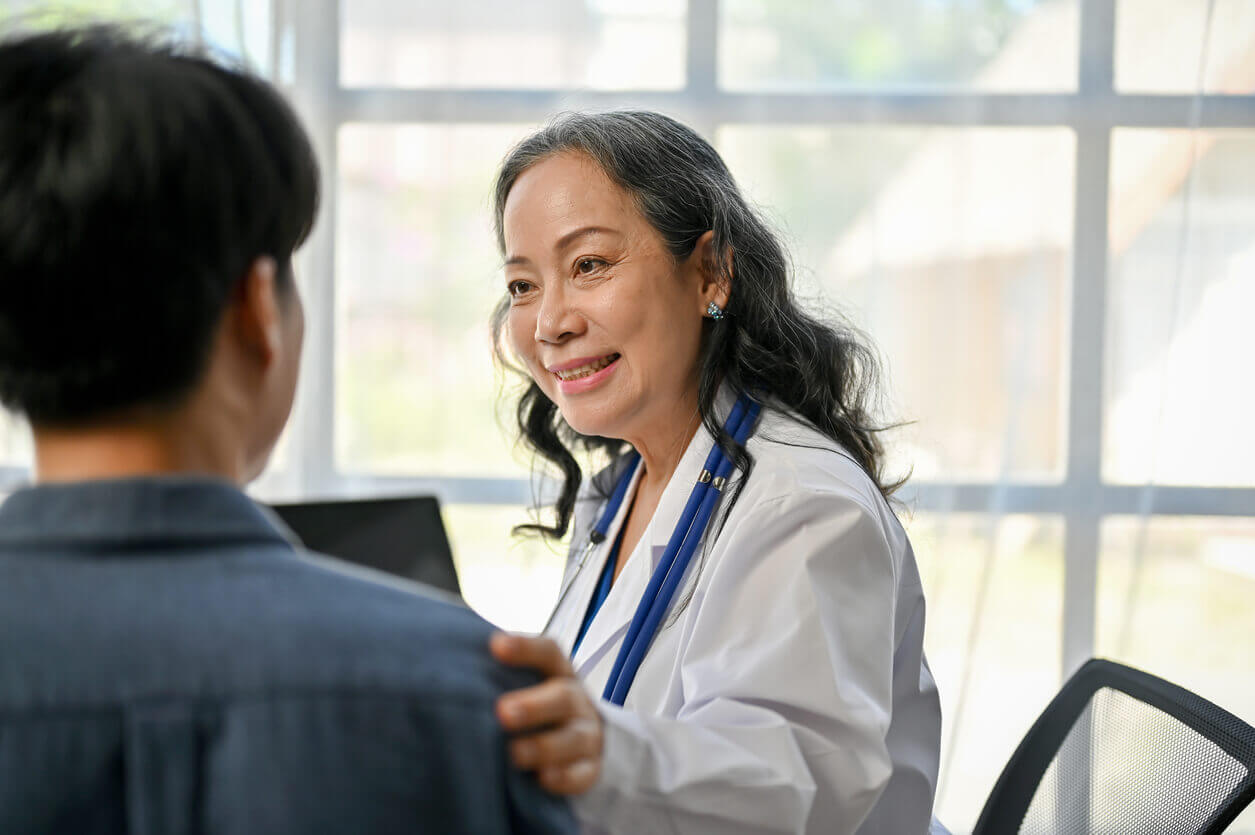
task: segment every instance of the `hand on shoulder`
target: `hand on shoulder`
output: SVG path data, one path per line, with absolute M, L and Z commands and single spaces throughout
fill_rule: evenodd
M 550 638 L 498 633 L 492 636 L 490 647 L 493 656 L 505 665 L 535 669 L 545 678 L 540 684 L 507 693 L 498 700 L 496 710 L 499 722 L 513 738 L 510 744 L 510 758 L 517 768 L 535 772 L 542 787 L 556 794 L 569 795 L 581 794 L 595 785 L 601 773 L 604 736 L 603 721 L 592 699 L 576 676 L 570 662 L 557 644 Z

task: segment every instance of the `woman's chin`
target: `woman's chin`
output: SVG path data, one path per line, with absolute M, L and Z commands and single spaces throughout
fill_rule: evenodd
M 614 432 L 614 422 L 605 415 L 594 410 L 568 407 L 563 409 L 560 404 L 560 410 L 564 420 L 573 430 L 584 436 L 607 437 L 615 437 L 609 433 Z
M 606 431 L 602 422 L 575 415 L 568 416 L 564 412 L 564 419 L 571 428 L 578 433 L 585 436 L 604 436 Z

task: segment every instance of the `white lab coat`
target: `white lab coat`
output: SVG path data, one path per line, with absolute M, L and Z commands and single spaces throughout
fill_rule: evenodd
M 941 718 L 937 690 L 923 655 L 924 599 L 911 545 L 898 521 L 871 481 L 835 443 L 782 411 L 766 408 L 748 445 L 756 466 L 717 538 L 697 552 L 662 627 L 645 657 L 622 709 L 599 698 L 644 588 L 670 536 L 714 440 L 699 428 L 660 499 L 657 511 L 572 660 L 576 670 L 596 699 L 605 720 L 604 773 L 596 786 L 573 804 L 586 833 L 822 833 L 826 835 L 914 835 L 928 832 L 938 767 Z M 587 487 L 579 503 L 562 596 L 546 631 L 569 652 L 635 488 L 635 480 L 605 540 L 579 569 L 577 559 L 605 502 Z

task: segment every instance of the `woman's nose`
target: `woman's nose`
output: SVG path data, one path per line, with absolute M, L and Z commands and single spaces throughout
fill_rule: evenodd
M 562 281 L 549 282 L 542 296 L 536 323 L 535 338 L 538 342 L 559 343 L 579 334 L 584 326 L 583 318 L 580 314 L 571 295 Z

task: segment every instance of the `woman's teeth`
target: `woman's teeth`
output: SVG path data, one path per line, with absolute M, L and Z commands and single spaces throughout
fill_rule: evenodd
M 570 369 L 554 372 L 562 381 L 571 381 L 583 378 L 603 369 L 619 358 L 619 354 L 612 354 L 585 365 Z

